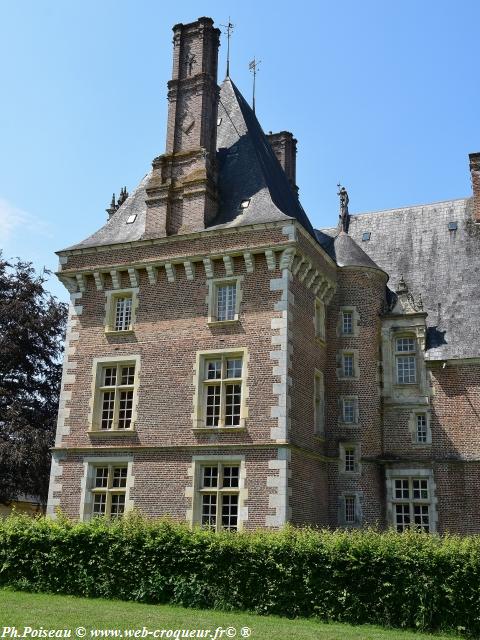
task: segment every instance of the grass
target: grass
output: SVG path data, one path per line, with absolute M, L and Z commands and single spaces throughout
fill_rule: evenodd
M 87 629 L 86 640 L 91 638 L 90 629 L 141 629 L 145 626 L 148 630 L 165 629 L 211 629 L 213 638 L 217 628 L 235 627 L 238 639 L 242 640 L 241 629 L 248 626 L 251 630 L 251 640 L 438 640 L 450 640 L 459 636 L 422 634 L 409 631 L 392 630 L 369 625 L 357 626 L 335 623 L 327 624 L 308 619 L 290 620 L 272 616 L 265 617 L 238 612 L 228 613 L 217 611 L 187 609 L 175 606 L 142 604 L 131 602 L 115 601 L 46 594 L 34 594 L 0 589 L 0 637 L 8 637 L 1 633 L 4 626 L 17 627 L 20 638 L 25 627 L 56 629 L 72 629 L 72 640 L 76 638 L 74 630 L 81 625 Z M 228 640 L 225 634 L 221 640 Z

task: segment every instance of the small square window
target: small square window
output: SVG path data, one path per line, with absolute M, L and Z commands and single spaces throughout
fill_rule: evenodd
M 217 120 L 217 126 L 220 126 L 222 122 L 222 117 L 219 117 Z
M 456 231 L 458 227 L 457 221 L 452 221 L 448 223 L 448 230 L 451 231 Z
M 126 223 L 126 224 L 130 224 L 134 223 L 137 217 L 137 215 L 135 214 L 131 214 L 133 215 L 128 216 Z
M 248 208 L 250 203 L 250 199 L 245 199 L 244 201 L 243 199 L 240 205 L 240 208 L 243 209 L 244 209 Z
M 208 304 L 208 323 L 214 323 L 219 322 L 226 323 L 237 322 L 239 319 L 239 315 L 241 299 L 241 284 L 242 276 L 237 277 L 220 279 L 216 280 L 209 280 L 208 285 L 209 289 Z
M 362 241 L 369 241 L 371 236 L 371 232 L 364 232 L 362 235 Z
M 136 289 L 127 289 L 123 290 L 114 290 L 106 292 L 107 299 L 105 327 L 105 332 L 110 333 L 116 333 L 129 332 L 133 331 L 135 323 L 136 308 L 138 300 Z

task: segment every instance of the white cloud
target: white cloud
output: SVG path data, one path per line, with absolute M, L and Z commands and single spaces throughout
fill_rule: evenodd
M 45 236 L 51 236 L 48 224 L 27 212 L 16 207 L 5 199 L 0 197 L 0 246 L 2 246 L 18 232 L 25 233 L 33 233 Z

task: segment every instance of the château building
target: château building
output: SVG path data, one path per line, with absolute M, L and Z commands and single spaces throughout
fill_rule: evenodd
M 299 526 L 420 528 L 429 532 L 480 533 L 480 152 L 469 155 L 474 197 L 350 216 L 347 191 L 341 187 L 339 225 L 315 231 L 299 201 L 295 173 L 296 141 L 289 131 L 265 135 L 253 111 L 229 77 L 217 86 L 219 32 L 208 17 L 173 27 L 173 75 L 168 84 L 168 117 L 165 153 L 154 159 L 150 171 L 130 195 L 124 190 L 108 210 L 108 221 L 87 239 L 59 252 L 59 277 L 71 295 L 57 434 L 53 455 L 48 510 L 52 516 L 58 507 L 70 517 L 83 520 L 102 514 L 113 517 L 133 508 L 150 517 L 166 516 L 217 529 L 277 528 L 289 522 Z

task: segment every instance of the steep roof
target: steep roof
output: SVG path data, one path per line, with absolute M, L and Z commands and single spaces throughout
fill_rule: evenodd
M 318 240 L 321 245 L 339 267 L 351 266 L 358 267 L 365 267 L 383 270 L 365 252 L 350 235 L 343 231 L 338 232 L 336 229 L 333 235 L 319 231 L 315 231 Z
M 217 128 L 217 157 L 219 169 L 218 184 L 220 201 L 218 215 L 207 228 L 213 229 L 295 219 L 315 238 L 315 232 L 297 197 L 293 192 L 285 174 L 270 145 L 254 113 L 232 81 L 228 77 L 221 86 L 218 116 L 220 123 Z M 134 191 L 107 222 L 97 231 L 81 242 L 68 249 L 73 249 L 142 240 L 145 232 L 146 188 L 150 174 L 149 172 Z M 240 205 L 243 200 L 250 200 L 249 206 L 243 210 Z M 126 223 L 133 214 L 137 215 L 133 222 Z
M 409 289 L 415 297 L 421 294 L 427 316 L 427 359 L 435 360 L 480 357 L 480 333 L 478 329 L 478 319 L 480 315 L 480 226 L 472 221 L 472 198 L 455 200 L 390 210 L 352 215 L 350 219 L 349 234 L 376 263 L 390 275 L 389 287 L 396 289 L 402 274 Z M 325 229 L 320 232 L 320 237 L 334 235 L 335 229 Z M 457 222 L 457 230 L 448 230 L 449 222 Z M 370 233 L 370 239 L 362 242 L 363 233 Z

